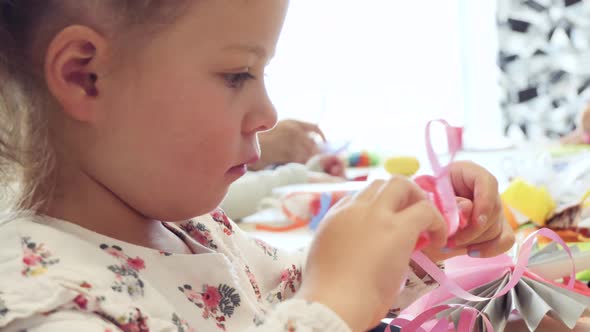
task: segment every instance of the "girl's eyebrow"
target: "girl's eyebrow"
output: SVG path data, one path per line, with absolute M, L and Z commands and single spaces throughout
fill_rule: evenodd
M 261 58 L 265 58 L 268 54 L 268 53 L 264 47 L 259 45 L 241 44 L 233 44 L 235 45 L 230 45 L 224 48 L 224 50 L 229 51 L 236 51 L 252 53 L 256 55 L 257 57 Z

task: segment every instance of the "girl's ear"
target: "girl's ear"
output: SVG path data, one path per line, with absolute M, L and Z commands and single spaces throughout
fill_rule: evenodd
M 76 120 L 84 122 L 93 120 L 97 111 L 96 102 L 100 95 L 100 88 L 101 70 L 105 61 L 107 44 L 105 38 L 90 28 L 83 26 L 76 25 L 67 27 L 58 33 L 50 43 L 45 56 L 45 80 L 50 92 L 59 103 L 66 114 Z

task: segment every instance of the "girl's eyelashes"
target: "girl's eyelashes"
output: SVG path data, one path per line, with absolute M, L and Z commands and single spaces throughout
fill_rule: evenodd
M 251 72 L 246 71 L 245 72 L 235 73 L 226 73 L 222 74 L 222 76 L 228 87 L 234 89 L 238 89 L 242 88 L 247 81 L 252 80 L 257 78 L 250 73 Z

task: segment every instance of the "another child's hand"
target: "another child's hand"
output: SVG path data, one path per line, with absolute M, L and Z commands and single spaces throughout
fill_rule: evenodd
M 312 135 L 316 135 L 325 141 L 325 137 L 322 131 L 317 125 L 305 122 L 294 120 L 283 120 L 278 122 L 274 128 L 268 131 L 259 133 L 258 137 L 261 151 L 261 159 L 249 167 L 254 170 L 260 170 L 267 166 L 275 164 L 284 164 L 293 162 L 298 163 L 305 163 L 313 156 L 319 153 L 319 147 Z
M 308 168 L 314 171 L 323 172 L 332 176 L 339 177 L 344 179 L 346 166 L 344 162 L 337 155 L 329 154 L 317 154 L 309 160 L 306 164 Z
M 421 189 L 413 183 L 403 177 L 395 177 L 386 182 L 380 181 L 373 182 L 369 187 L 352 197 L 344 198 L 332 208 L 320 225 L 310 251 L 299 296 L 308 300 L 322 303 L 338 313 L 349 325 L 353 331 L 363 331 L 375 326 L 386 314 L 399 292 L 408 270 L 409 259 L 415 247 L 419 234 L 426 231 L 430 234 L 432 245 L 440 249 L 446 242 L 446 225 L 441 214 L 426 198 Z
M 442 252 L 437 249 L 428 248 L 424 251 L 432 260 L 442 260 L 456 255 L 467 254 L 473 257 L 492 257 L 503 253 L 510 249 L 514 243 L 514 234 L 504 217 L 502 209 L 502 204 L 498 191 L 498 184 L 496 178 L 484 168 L 472 162 L 456 162 L 451 165 L 450 176 L 457 198 L 460 210 L 468 221 L 468 226 L 455 234 L 449 241 L 446 249 Z
M 322 168 L 324 172 L 330 175 L 342 178 L 346 177 L 345 176 L 345 170 L 346 166 L 342 160 L 336 155 L 320 155 L 320 163 Z

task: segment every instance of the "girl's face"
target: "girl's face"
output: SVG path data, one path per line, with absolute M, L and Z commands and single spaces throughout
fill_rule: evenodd
M 101 111 L 94 121 L 91 143 L 83 162 L 88 175 L 131 207 L 147 217 L 163 220 L 179 220 L 206 213 L 218 205 L 226 193 L 228 186 L 245 172 L 246 164 L 256 161 L 260 154 L 256 132 L 271 129 L 276 121 L 276 113 L 267 95 L 264 83 L 264 68 L 273 54 L 286 11 L 287 0 L 199 0 L 189 7 L 181 18 L 154 36 L 139 49 L 124 50 L 116 69 L 101 77 L 97 83 Z

